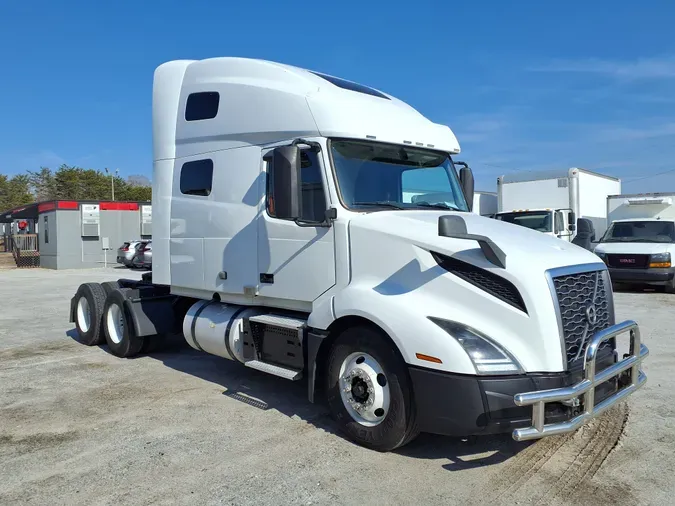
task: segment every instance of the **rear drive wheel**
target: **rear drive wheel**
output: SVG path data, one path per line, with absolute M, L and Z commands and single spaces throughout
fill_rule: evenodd
M 143 337 L 136 337 L 132 320 L 125 307 L 124 303 L 127 297 L 128 292 L 133 290 L 129 288 L 120 288 L 113 291 L 108 295 L 103 312 L 103 326 L 105 333 L 105 338 L 109 348 L 114 355 L 121 357 L 130 357 L 138 354 L 143 347 L 145 341 Z
M 377 329 L 365 326 L 346 329 L 337 339 L 330 351 L 327 380 L 327 397 L 332 416 L 350 439 L 363 446 L 380 451 L 389 451 L 408 443 L 419 433 L 415 423 L 415 410 L 407 370 L 405 364 L 393 346 Z
M 80 341 L 84 344 L 90 346 L 102 344 L 105 340 L 102 330 L 102 318 L 104 305 L 106 296 L 102 287 L 96 283 L 87 283 L 80 285 L 76 294 L 77 300 L 75 308 L 75 320 L 77 333 Z
M 101 283 L 101 287 L 102 287 L 106 295 L 106 297 L 113 291 L 119 288 L 120 288 L 119 282 L 117 281 L 107 281 L 109 282 L 105 282 Z

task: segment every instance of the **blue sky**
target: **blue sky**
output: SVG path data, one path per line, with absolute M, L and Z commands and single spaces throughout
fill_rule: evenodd
M 0 80 L 0 173 L 13 173 L 66 163 L 94 168 L 119 167 L 121 175 L 151 174 L 151 91 L 153 68 L 169 59 L 223 56 L 259 57 L 321 71 L 376 87 L 407 101 L 432 120 L 452 126 L 464 150 L 460 157 L 473 167 L 478 189 L 495 190 L 496 176 L 513 171 L 579 166 L 622 177 L 624 192 L 675 190 L 675 40 L 672 35 L 675 18 L 675 2 L 664 1 L 635 3 L 622 0 L 586 2 L 496 1 L 383 2 L 205 1 L 130 1 L 104 2 L 61 0 L 0 1 L 0 44 L 3 68 Z

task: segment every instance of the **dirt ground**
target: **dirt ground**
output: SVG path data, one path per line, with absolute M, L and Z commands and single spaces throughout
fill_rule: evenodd
M 0 271 L 0 504 L 95 504 L 379 504 L 607 504 L 618 505 L 673 504 L 675 489 L 675 340 L 670 336 L 675 323 L 675 296 L 653 293 L 616 293 L 617 318 L 638 320 L 651 354 L 644 366 L 650 381 L 638 394 L 574 434 L 528 444 L 514 442 L 508 435 L 468 441 L 425 434 L 401 450 L 384 455 L 353 445 L 334 432 L 325 407 L 307 403 L 305 382 L 290 383 L 190 349 L 178 340 L 154 355 L 123 360 L 110 355 L 103 346 L 90 348 L 76 342 L 68 316 L 69 300 L 81 282 L 139 276 L 119 269 L 56 272 L 37 269 Z

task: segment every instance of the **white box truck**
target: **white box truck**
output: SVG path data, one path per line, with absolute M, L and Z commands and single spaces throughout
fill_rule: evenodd
M 457 171 L 453 159 L 461 149 L 449 127 L 435 124 L 392 95 L 343 79 L 273 62 L 239 58 L 216 58 L 197 61 L 171 61 L 156 68 L 153 89 L 153 270 L 141 281 L 81 284 L 71 301 L 71 319 L 83 344 L 107 343 L 111 353 L 124 358 L 138 354 L 170 332 L 181 332 L 191 347 L 289 381 L 307 381 L 308 401 L 325 400 L 338 427 L 356 443 L 384 452 L 406 444 L 421 431 L 459 436 L 508 432 L 518 441 L 571 432 L 636 390 L 647 381 L 640 364 L 647 353 L 635 321 L 615 322 L 611 285 L 605 264 L 586 250 L 533 231 L 470 213 L 474 178 L 468 166 Z M 446 194 L 444 199 L 413 202 L 403 195 L 410 189 Z M 619 360 L 614 339 L 621 334 L 631 340 L 633 353 Z
M 498 210 L 497 219 L 527 227 L 570 242 L 575 236 L 577 219 L 584 218 L 592 222 L 596 238 L 602 237 L 607 227 L 606 202 L 607 196 L 621 194 L 621 183 L 619 179 L 578 168 L 572 168 L 556 171 L 519 172 L 499 177 L 497 182 L 498 194 Z
M 651 285 L 675 294 L 675 268 L 672 263 L 675 258 L 675 193 L 650 193 L 646 194 L 616 195 L 607 198 L 607 212 L 610 225 L 594 252 L 608 265 L 611 278 L 615 285 Z
M 473 212 L 482 216 L 493 217 L 498 211 L 498 197 L 496 192 L 485 192 L 477 191 L 474 193 L 473 204 Z

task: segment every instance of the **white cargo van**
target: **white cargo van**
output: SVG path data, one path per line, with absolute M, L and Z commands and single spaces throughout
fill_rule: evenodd
M 596 238 L 602 237 L 607 227 L 606 202 L 607 196 L 621 193 L 621 183 L 619 179 L 578 168 L 573 168 L 555 171 L 519 172 L 499 177 L 497 182 L 498 194 L 498 210 L 497 219 L 520 225 L 570 242 L 575 236 L 577 219 L 584 218 L 592 221 Z
M 610 196 L 607 200 L 608 218 L 612 223 L 595 249 L 596 253 L 608 266 L 612 281 L 616 284 L 645 284 L 663 288 L 670 292 L 675 292 L 675 268 L 672 263 L 675 258 L 675 193 L 651 193 L 647 194 L 620 195 Z
M 216 58 L 199 61 L 172 61 L 155 70 L 153 97 L 153 271 L 142 280 L 82 284 L 71 301 L 71 316 L 82 342 L 92 345 L 106 342 L 113 355 L 132 357 L 168 333 L 180 331 L 192 347 L 287 381 L 306 381 L 309 401 L 325 400 L 338 427 L 357 443 L 379 450 L 390 450 L 411 441 L 420 431 L 461 436 L 509 431 L 517 441 L 570 432 L 638 389 L 647 380 L 640 365 L 647 352 L 635 321 L 615 322 L 612 292 L 605 264 L 588 251 L 537 232 L 470 213 L 474 178 L 468 166 L 458 171 L 453 160 L 461 148 L 449 127 L 435 124 L 393 96 L 350 81 L 278 63 L 240 58 Z M 621 334 L 632 341 L 634 353 L 619 360 L 613 339 Z M 411 202 L 408 192 L 445 195 L 439 200 L 429 197 Z

